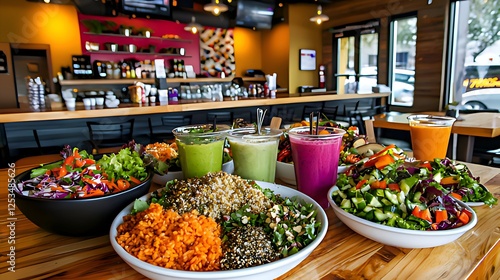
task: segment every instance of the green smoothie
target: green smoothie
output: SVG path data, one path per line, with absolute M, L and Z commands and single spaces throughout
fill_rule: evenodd
M 175 128 L 173 132 L 176 137 L 176 141 L 178 149 L 179 158 L 184 178 L 200 177 L 205 175 L 210 172 L 217 172 L 222 170 L 223 158 L 223 153 L 224 143 L 226 135 L 225 131 L 229 130 L 229 126 L 225 125 L 217 125 L 217 129 L 215 131 L 211 125 L 195 125 L 189 126 Z
M 200 144 L 194 144 L 184 143 L 178 140 L 177 141 L 178 149 L 181 166 L 185 178 L 201 177 L 210 172 L 222 171 L 224 140 Z
M 234 174 L 238 175 L 245 179 L 257 180 L 258 181 L 274 182 L 276 166 L 276 159 L 278 151 L 279 138 L 282 132 L 278 130 L 263 130 L 260 135 L 255 134 L 255 129 L 238 129 L 229 132 L 228 137 L 234 163 Z

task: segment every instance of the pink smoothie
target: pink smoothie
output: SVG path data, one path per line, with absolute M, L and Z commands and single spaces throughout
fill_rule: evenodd
M 307 135 L 301 133 L 295 134 L 291 132 L 289 134 L 291 145 L 296 179 L 298 187 L 298 190 L 310 196 L 324 208 L 328 207 L 327 191 L 336 184 L 340 149 L 343 132 L 327 135 L 314 135 L 311 138 L 307 131 Z

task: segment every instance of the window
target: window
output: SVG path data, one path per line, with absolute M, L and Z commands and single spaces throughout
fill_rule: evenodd
M 371 22 L 364 24 L 333 29 L 334 37 L 334 50 L 336 50 L 335 60 L 333 63 L 334 72 L 336 77 L 335 82 L 336 89 L 339 94 L 348 93 L 372 93 L 372 87 L 377 85 L 377 73 L 378 69 L 377 64 L 379 39 L 378 32 L 378 22 Z
M 392 91 L 391 98 L 391 105 L 405 106 L 409 107 L 413 105 L 414 86 L 415 78 L 415 63 L 416 49 L 417 19 L 415 15 L 410 17 L 398 18 L 391 21 L 391 32 L 389 73 L 390 81 L 390 86 Z
M 448 69 L 450 74 L 447 85 L 448 91 L 447 103 L 456 103 L 468 109 L 495 109 L 500 110 L 500 52 L 500 16 L 499 1 L 470 0 L 453 2 L 451 8 L 451 32 Z

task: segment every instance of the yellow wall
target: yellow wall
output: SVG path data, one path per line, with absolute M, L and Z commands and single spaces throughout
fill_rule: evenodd
M 263 42 L 261 46 L 262 52 L 262 63 L 264 72 L 270 74 L 277 73 L 277 84 L 282 88 L 288 88 L 289 80 L 289 67 L 288 63 L 289 57 L 289 49 L 290 33 L 288 24 L 284 23 L 276 24 L 270 31 L 263 31 Z
M 260 47 L 262 43 L 262 31 L 254 31 L 250 29 L 244 28 L 234 28 L 234 46 L 235 52 L 236 74 L 238 76 L 243 76 L 248 69 L 262 69 L 262 55 Z
M 80 39 L 76 8 L 71 5 L 59 5 L 29 2 L 25 1 L 0 0 L 0 42 L 19 43 L 49 44 L 51 49 L 52 65 L 54 74 L 60 70 L 62 66 L 71 66 L 71 56 L 74 54 L 81 54 Z
M 293 5 L 289 5 L 289 17 L 288 17 L 290 33 L 289 50 L 289 92 L 297 92 L 298 87 L 303 85 L 318 86 L 318 80 L 317 71 L 303 71 L 299 70 L 299 49 L 312 49 L 316 50 L 317 58 L 317 66 L 322 60 L 322 31 L 321 26 L 309 20 L 309 18 L 315 14 L 317 6 L 308 4 L 297 4 Z

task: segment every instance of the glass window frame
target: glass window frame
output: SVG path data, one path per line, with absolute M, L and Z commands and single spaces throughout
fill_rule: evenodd
M 361 36 L 372 30 L 370 33 L 374 33 L 378 35 L 377 42 L 377 62 L 380 55 L 380 20 L 371 20 L 371 21 L 340 27 L 336 27 L 332 29 L 333 36 L 332 37 L 332 48 L 333 52 L 332 61 L 332 87 L 338 91 L 338 77 L 347 75 L 344 73 L 339 73 L 339 66 L 338 68 L 340 47 L 339 40 L 343 38 L 354 37 L 354 48 L 355 52 L 354 57 L 354 68 L 355 74 L 351 76 L 354 76 L 357 83 L 359 82 L 361 72 L 360 57 L 360 52 Z M 377 75 L 371 75 L 369 76 L 375 76 L 378 84 L 378 69 L 377 71 Z M 378 62 L 377 64 L 377 70 L 378 68 Z M 348 29 L 350 30 L 343 30 Z
M 411 12 L 413 13 L 409 13 L 393 16 L 391 17 L 389 23 L 389 27 L 388 58 L 387 68 L 388 72 L 388 85 L 392 92 L 393 90 L 393 85 L 396 79 L 394 71 L 396 62 L 396 55 L 394 55 L 394 48 L 397 43 L 394 42 L 395 34 L 395 22 L 399 20 L 410 18 L 414 18 L 418 21 L 418 16 L 416 12 Z M 409 105 L 405 105 L 401 102 L 395 103 L 393 94 L 391 95 L 388 101 L 390 105 L 396 107 L 409 108 L 413 107 L 414 101 Z M 413 99 L 415 96 L 415 85 L 416 69 L 414 69 L 413 86 L 414 84 L 413 95 Z M 418 22 L 416 27 L 418 28 Z M 417 30 L 416 34 L 418 34 L 418 30 Z M 416 43 L 418 43 L 418 37 Z

